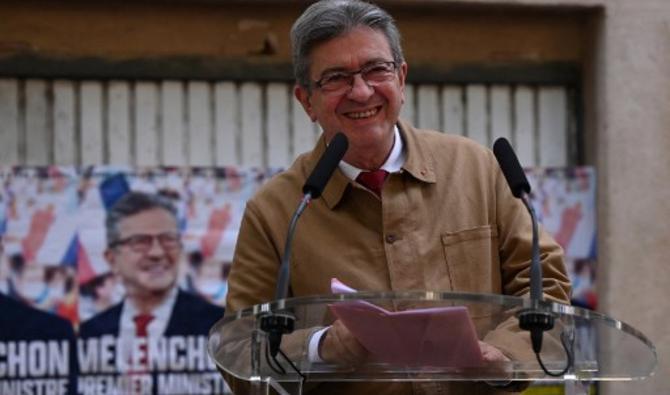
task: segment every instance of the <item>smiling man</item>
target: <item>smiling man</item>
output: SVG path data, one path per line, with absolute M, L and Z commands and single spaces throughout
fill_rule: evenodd
M 155 370 L 157 366 L 172 365 L 164 360 L 154 360 L 151 340 L 161 340 L 173 345 L 176 338 L 180 344 L 205 344 L 209 328 L 223 315 L 224 309 L 209 303 L 199 297 L 178 289 L 177 283 L 182 255 L 182 245 L 176 210 L 170 201 L 165 197 L 137 192 L 130 192 L 118 200 L 108 212 L 106 221 L 107 245 L 105 256 L 113 273 L 120 279 L 126 292 L 124 300 L 81 324 L 80 335 L 81 339 L 93 339 L 108 336 L 114 337 L 116 347 L 114 364 L 117 369 L 115 373 L 128 374 L 147 373 Z M 189 349 L 185 346 L 176 351 L 192 360 L 208 361 L 204 349 Z M 143 387 L 142 393 L 164 393 L 154 383 Z M 178 370 L 194 370 L 203 371 L 210 367 L 202 364 L 195 369 L 189 366 Z M 99 373 L 101 372 L 82 369 L 82 373 Z M 89 341 L 86 346 L 89 351 L 93 343 Z M 164 367 L 161 371 L 170 371 Z
M 273 178 L 247 203 L 229 279 L 228 310 L 233 311 L 272 300 L 289 221 L 301 196 L 302 185 L 334 135 L 340 132 L 348 136 L 349 148 L 319 200 L 313 202 L 301 219 L 293 244 L 290 287 L 292 296 L 329 294 L 331 277 L 359 290 L 380 291 L 420 290 L 495 293 L 521 296 L 529 293 L 529 270 L 531 251 L 531 224 L 523 205 L 513 197 L 491 151 L 467 139 L 434 131 L 416 129 L 398 118 L 404 99 L 408 67 L 402 53 L 399 33 L 391 16 L 375 5 L 355 0 L 320 1 L 310 6 L 293 25 L 291 34 L 296 85 L 293 92 L 312 121 L 318 123 L 324 132 L 312 151 L 298 157 L 287 171 Z M 355 366 L 369 358 L 368 352 L 337 319 L 311 331 L 304 339 L 302 353 L 310 360 Z M 430 383 L 326 383 L 313 390 L 315 394 L 444 394 L 495 393 L 502 389 L 485 383 Z M 568 302 L 569 286 L 560 247 L 544 232 L 540 239 L 545 295 L 556 300 Z M 486 362 L 505 361 L 515 358 L 516 346 L 497 341 L 495 346 L 485 341 L 479 343 Z
M 325 141 L 329 141 L 338 131 L 343 133 L 349 138 L 350 148 L 344 158 L 344 162 L 362 169 L 373 170 L 380 168 L 388 157 L 394 142 L 394 130 L 404 98 L 404 90 L 407 65 L 399 58 L 395 58 L 384 33 L 367 26 L 355 26 L 346 34 L 334 38 L 313 49 L 310 54 L 310 81 L 304 85 L 298 84 L 295 88 L 295 95 L 313 122 L 318 122 L 324 132 Z

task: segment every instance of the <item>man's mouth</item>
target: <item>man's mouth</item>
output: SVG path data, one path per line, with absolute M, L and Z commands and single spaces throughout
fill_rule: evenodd
M 352 119 L 361 119 L 373 117 L 375 115 L 380 111 L 381 107 L 380 105 L 380 107 L 376 107 L 365 111 L 353 112 L 351 112 L 345 113 L 345 116 Z
M 162 274 L 168 271 L 170 265 L 166 263 L 157 263 L 142 267 L 144 268 L 142 270 L 146 273 L 152 275 L 157 275 Z

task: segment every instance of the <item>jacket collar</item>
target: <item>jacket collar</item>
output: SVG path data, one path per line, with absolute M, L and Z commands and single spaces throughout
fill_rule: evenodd
M 419 139 L 417 135 L 419 131 L 403 121 L 398 121 L 398 127 L 405 146 L 406 154 L 406 160 L 402 169 L 418 180 L 427 183 L 436 183 L 433 152 L 427 144 Z M 340 202 L 345 192 L 352 182 L 338 167 L 324 189 L 321 197 L 329 208 L 332 209 Z M 304 165 L 303 170 L 306 178 L 314 167 L 327 147 L 323 133 L 318 140 L 314 149 L 309 153 Z
M 402 138 L 404 139 L 406 150 L 406 161 L 402 168 L 418 180 L 428 183 L 436 183 L 434 154 L 431 146 L 423 140 L 420 140 L 418 136 L 421 132 L 404 121 L 400 120 L 398 124 Z

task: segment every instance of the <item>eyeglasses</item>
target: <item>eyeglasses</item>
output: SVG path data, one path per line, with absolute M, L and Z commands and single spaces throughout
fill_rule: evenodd
M 395 62 L 387 61 L 381 61 L 367 64 L 357 71 L 332 71 L 324 73 L 320 79 L 313 84 L 324 92 L 333 94 L 346 92 L 353 87 L 355 74 L 361 74 L 361 76 L 368 86 L 372 87 L 388 81 L 394 78 L 397 66 Z
M 155 239 L 157 239 L 162 248 L 167 251 L 173 251 L 181 247 L 181 239 L 179 234 L 171 232 L 167 232 L 155 235 L 145 234 L 134 235 L 123 239 L 118 240 L 110 244 L 110 247 L 116 247 L 122 245 L 127 245 L 132 251 L 144 253 L 150 250 L 153 245 Z

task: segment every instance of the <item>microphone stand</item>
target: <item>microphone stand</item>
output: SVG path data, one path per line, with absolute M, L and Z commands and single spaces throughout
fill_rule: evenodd
M 523 311 L 518 315 L 519 321 L 519 325 L 521 329 L 530 331 L 533 350 L 536 354 L 540 353 L 542 346 L 543 332 L 553 329 L 554 323 L 554 318 L 550 313 L 539 311 L 539 304 L 543 301 L 542 286 L 542 280 L 543 276 L 542 269 L 539 258 L 539 242 L 537 218 L 527 193 L 523 192 L 520 199 L 523 203 L 531 217 L 532 225 L 532 246 L 530 276 L 530 288 L 531 308 Z
M 284 299 L 288 294 L 288 290 L 290 278 L 290 259 L 292 248 L 292 242 L 295 232 L 297 223 L 299 218 L 311 201 L 312 197 L 310 192 L 306 192 L 303 197 L 291 220 L 287 234 L 283 256 L 282 256 L 275 296 L 275 300 Z M 271 313 L 261 318 L 261 329 L 267 333 L 271 357 L 275 358 L 280 349 L 282 335 L 292 333 L 294 329 L 295 317 L 290 311 L 284 309 L 277 312 Z
M 549 371 L 544 364 L 540 355 L 543 339 L 543 333 L 554 328 L 554 317 L 551 313 L 540 310 L 540 305 L 543 300 L 542 285 L 542 267 L 539 258 L 539 247 L 538 226 L 536 214 L 530 202 L 529 196 L 526 192 L 522 192 L 520 198 L 530 215 L 532 223 L 532 240 L 530 292 L 530 308 L 523 310 L 517 314 L 520 328 L 530 332 L 532 347 L 539 365 L 546 374 L 553 377 L 563 377 L 573 365 L 574 359 L 571 347 L 571 340 L 565 332 L 561 332 L 561 342 L 567 357 L 566 366 L 562 371 L 558 372 Z

